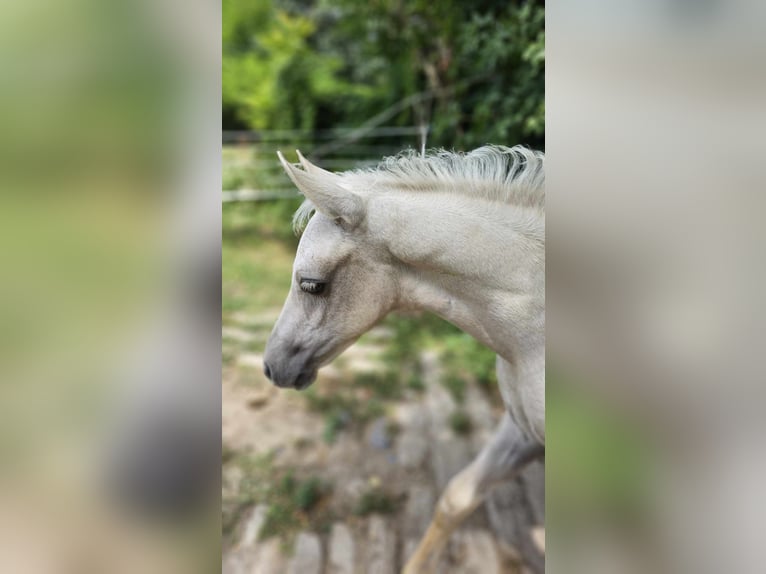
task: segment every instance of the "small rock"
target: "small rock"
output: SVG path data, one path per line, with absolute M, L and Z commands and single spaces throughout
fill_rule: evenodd
M 254 567 L 247 574 L 284 574 L 285 570 L 285 558 L 281 550 L 281 542 L 276 538 L 271 538 L 259 544 Z
M 390 529 L 385 520 L 381 516 L 375 515 L 370 518 L 368 536 L 368 542 L 366 558 L 366 569 L 364 570 L 366 574 L 395 574 L 396 570 L 395 566 L 396 540 L 395 533 Z
M 248 574 L 252 569 L 254 557 L 254 550 L 250 549 L 245 550 L 241 549 L 235 549 L 228 552 L 223 556 L 222 565 L 222 574 Z
M 439 438 L 434 440 L 432 444 L 432 452 L 431 461 L 434 478 L 438 489 L 443 492 L 450 479 L 467 466 L 472 461 L 471 448 L 469 441 L 461 437 L 453 437 L 451 438 Z
M 402 429 L 397 439 L 396 446 L 397 461 L 405 468 L 410 469 L 418 468 L 423 464 L 427 456 L 429 447 L 429 437 L 428 433 L 429 421 L 426 408 L 419 404 L 413 405 L 401 405 L 397 412 L 397 419 Z
M 374 448 L 383 449 L 390 448 L 392 441 L 390 434 L 388 421 L 385 417 L 381 417 L 372 422 L 368 430 L 367 439 L 368 444 Z
M 428 453 L 428 438 L 426 434 L 421 433 L 403 432 L 397 443 L 396 453 L 398 462 L 405 468 L 412 469 L 420 467 L 424 462 Z
M 332 528 L 329 544 L 329 553 L 328 574 L 354 574 L 355 552 L 355 548 L 353 538 L 350 531 L 344 524 L 336 523 Z
M 265 520 L 268 508 L 266 505 L 258 505 L 253 510 L 246 521 L 240 544 L 240 546 L 246 547 L 250 547 L 254 546 L 258 539 L 258 537 Z
M 413 485 L 409 490 L 404 515 L 402 533 L 404 540 L 402 552 L 402 558 L 405 563 L 414 553 L 432 518 L 435 506 L 435 494 L 433 488 L 427 485 Z
M 267 404 L 272 393 L 264 391 L 256 394 L 249 398 L 247 402 L 248 407 L 254 410 L 258 409 Z
M 294 554 L 288 565 L 287 574 L 320 574 L 322 571 L 322 552 L 320 538 L 315 534 L 303 532 L 299 534 L 296 540 L 295 545 Z
M 405 537 L 419 540 L 424 534 L 432 518 L 435 507 L 435 496 L 434 489 L 428 485 L 413 485 L 409 490 L 404 515 L 404 521 L 402 531 Z

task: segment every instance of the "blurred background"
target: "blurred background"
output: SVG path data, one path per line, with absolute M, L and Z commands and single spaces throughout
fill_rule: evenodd
M 766 4 L 751 0 L 695 2 L 675 1 L 596 1 L 546 3 L 547 287 L 547 567 L 553 572 L 583 573 L 640 572 L 758 572 L 763 570 L 764 494 L 764 388 L 761 364 L 763 268 L 764 142 L 766 80 L 762 63 L 766 54 Z
M 0 262 L 0 572 L 207 572 L 218 567 L 220 517 L 218 513 L 220 397 L 220 251 L 220 12 L 205 2 L 104 2 L 89 0 L 3 2 L 0 13 Z
M 336 171 L 372 165 L 407 148 L 471 149 L 487 143 L 544 148 L 544 7 L 542 2 L 456 2 L 224 0 L 223 7 L 223 381 L 223 496 L 224 572 L 397 572 L 426 528 L 441 490 L 452 475 L 469 463 L 487 439 L 503 411 L 494 372 L 494 354 L 436 316 L 391 316 L 320 373 L 318 381 L 306 392 L 276 389 L 262 374 L 263 347 L 289 289 L 296 242 L 290 219 L 302 200 L 275 158 L 279 148 L 294 160 L 296 147 L 319 166 Z M 544 473 L 540 461 L 517 480 L 501 487 L 454 537 L 441 566 L 449 572 L 540 572 L 543 568 Z

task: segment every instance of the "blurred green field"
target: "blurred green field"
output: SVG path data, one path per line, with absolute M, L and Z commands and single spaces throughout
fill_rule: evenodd
M 256 313 L 275 307 L 280 307 L 286 296 L 290 283 L 292 262 L 297 243 L 291 228 L 291 216 L 300 201 L 286 200 L 277 200 L 270 202 L 247 202 L 224 204 L 222 219 L 222 259 L 223 289 L 222 304 L 224 323 L 232 312 L 241 311 Z

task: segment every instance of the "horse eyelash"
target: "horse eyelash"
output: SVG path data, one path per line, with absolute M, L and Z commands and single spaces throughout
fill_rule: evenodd
M 306 279 L 300 281 L 299 286 L 301 290 L 306 293 L 314 295 L 318 295 L 323 293 L 327 282 Z M 308 286 L 314 286 L 309 288 Z

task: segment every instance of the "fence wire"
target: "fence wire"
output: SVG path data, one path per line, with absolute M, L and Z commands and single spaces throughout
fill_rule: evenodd
M 244 131 L 223 131 L 223 163 L 222 202 L 265 201 L 296 198 L 298 194 L 287 178 L 278 162 L 276 153 L 279 149 L 289 158 L 295 159 L 294 150 L 299 149 L 312 161 L 321 167 L 334 172 L 376 165 L 384 157 L 394 155 L 402 150 L 401 142 L 403 138 L 411 141 L 410 147 L 418 148 L 422 146 L 423 126 L 379 126 L 362 130 L 343 128 L 310 132 L 298 130 Z

